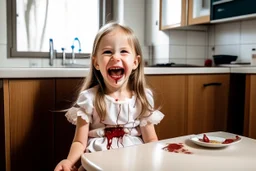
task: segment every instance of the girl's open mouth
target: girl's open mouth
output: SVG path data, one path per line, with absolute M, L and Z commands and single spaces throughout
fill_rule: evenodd
M 116 80 L 116 82 L 121 78 L 123 77 L 124 72 L 124 68 L 120 67 L 112 67 L 108 69 L 108 73 L 111 78 L 115 80 Z

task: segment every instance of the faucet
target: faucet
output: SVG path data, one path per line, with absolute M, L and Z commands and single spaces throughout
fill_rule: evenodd
M 72 50 L 71 57 L 72 62 L 70 63 L 75 64 L 76 63 L 75 60 L 75 44 L 74 46 L 76 40 L 78 42 L 79 50 L 78 48 L 78 53 L 81 53 L 82 49 L 81 48 L 81 44 L 79 39 L 77 38 L 79 37 L 75 37 L 73 41 L 73 45 L 71 47 Z
M 81 53 L 81 44 L 79 39 L 77 38 L 79 37 L 75 37 L 73 43 L 74 46 L 74 42 L 77 41 L 79 45 L 79 47 L 78 52 Z
M 81 53 L 81 45 L 80 41 L 76 36 L 73 41 L 73 45 L 71 46 L 72 52 L 72 56 L 71 54 L 72 60 L 72 64 L 75 64 L 75 44 L 74 46 L 76 40 L 78 42 L 79 50 L 78 48 L 78 53 Z
M 49 39 L 49 48 L 50 46 L 49 52 L 50 58 L 49 65 L 52 66 L 53 66 L 53 60 L 55 56 L 54 46 L 53 43 L 53 39 Z

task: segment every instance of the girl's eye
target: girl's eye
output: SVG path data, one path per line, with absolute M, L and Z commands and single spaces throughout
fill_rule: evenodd
M 112 54 L 112 52 L 108 50 L 106 51 L 104 51 L 103 54 Z
M 128 51 L 124 50 L 122 50 L 121 53 L 128 53 Z

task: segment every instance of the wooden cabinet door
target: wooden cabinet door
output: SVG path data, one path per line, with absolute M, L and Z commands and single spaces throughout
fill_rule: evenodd
M 6 170 L 5 167 L 5 134 L 4 129 L 5 131 L 4 126 L 4 108 L 3 91 L 3 80 L 0 80 L 0 170 Z
M 10 158 L 10 166 L 7 170 L 17 171 L 24 170 L 28 171 L 41 170 L 54 170 L 53 161 L 53 114 L 49 111 L 54 109 L 55 85 L 54 79 L 14 79 L 8 81 L 5 88 L 10 90 L 6 93 L 5 99 L 10 99 L 5 102 L 5 119 L 5 129 L 9 130 L 8 137 L 6 137 L 6 144 L 10 145 L 10 150 L 6 152 Z M 9 162 L 7 161 L 7 166 Z
M 256 75 L 249 75 L 249 73 L 246 77 L 246 89 L 245 108 L 244 127 L 244 135 L 252 138 L 256 139 L 256 101 Z
M 161 106 L 160 110 L 165 116 L 161 122 L 156 126 L 156 131 L 159 139 L 165 139 L 180 136 L 186 134 L 186 118 L 187 102 L 186 104 L 187 97 L 187 93 L 186 76 L 182 75 L 147 75 L 146 78 L 148 83 L 152 89 L 155 96 L 154 98 L 155 102 L 155 106 Z
M 188 76 L 188 126 L 187 128 L 188 134 L 194 134 L 212 131 L 225 131 L 227 127 L 228 100 L 229 88 L 229 74 L 221 74 L 219 75 L 192 75 Z
M 58 110 L 64 110 L 70 108 L 72 105 L 76 100 L 80 90 L 82 84 L 84 79 L 75 78 L 65 79 L 56 79 L 56 109 L 54 115 L 54 152 L 55 156 L 54 163 L 56 164 L 62 160 L 63 159 L 67 157 L 75 132 L 75 125 L 72 124 L 68 122 L 65 116 L 65 112 L 58 112 Z
M 185 0 L 161 0 L 159 1 L 160 5 L 159 25 L 159 30 L 164 30 L 177 27 L 186 26 L 187 24 L 186 18 L 187 14 L 187 10 L 186 6 L 187 1 Z
M 210 21 L 210 3 L 212 3 L 208 0 L 209 1 L 201 0 L 188 0 L 188 25 L 202 24 L 209 23 Z

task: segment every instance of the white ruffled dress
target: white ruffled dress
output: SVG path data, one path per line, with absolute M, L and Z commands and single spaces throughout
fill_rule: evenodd
M 98 90 L 98 86 L 93 87 L 80 93 L 77 103 L 78 107 L 72 107 L 65 115 L 71 123 L 76 125 L 77 117 L 80 117 L 88 123 L 90 123 L 90 128 L 87 147 L 87 151 L 90 152 L 100 151 L 107 150 L 108 141 L 104 134 L 104 129 L 107 127 L 120 126 L 124 127 L 125 135 L 121 139 L 113 137 L 110 149 L 112 149 L 140 144 L 142 144 L 141 134 L 140 127 L 147 125 L 149 123 L 158 124 L 162 120 L 164 116 L 161 112 L 157 110 L 147 117 L 141 119 L 137 119 L 140 113 L 141 109 L 141 105 L 138 103 L 136 103 L 136 95 L 133 95 L 132 98 L 121 101 L 117 101 L 113 98 L 105 94 L 105 98 L 107 113 L 107 115 L 104 121 L 101 121 L 99 116 L 97 112 L 94 107 L 94 101 L 96 93 Z M 148 88 L 146 94 L 148 100 L 153 107 L 154 104 L 152 93 Z

